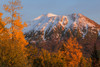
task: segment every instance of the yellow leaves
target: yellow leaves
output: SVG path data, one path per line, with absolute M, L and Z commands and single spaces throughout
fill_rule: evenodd
M 8 38 L 9 38 L 8 33 L 8 31 L 5 27 L 6 24 L 5 23 L 2 19 L 2 15 L 4 14 L 0 13 L 0 41 L 5 40 Z
M 11 30 L 8 30 L 12 33 L 13 32 L 18 32 L 23 30 L 21 29 L 25 28 L 23 27 L 28 25 L 25 23 L 23 24 L 25 25 L 22 24 L 20 14 L 16 12 L 18 11 L 16 10 L 22 9 L 21 5 L 21 1 L 19 0 L 15 0 L 13 1 L 9 1 L 9 4 L 7 5 L 2 5 L 4 6 L 4 10 L 10 13 L 11 16 L 10 17 L 6 17 L 5 19 L 6 23 L 11 25 L 9 29 Z M 12 28 L 13 28 L 13 29 L 12 30 Z M 14 35 L 14 34 L 13 33 L 13 35 Z
M 76 39 L 76 38 L 71 39 L 73 38 L 69 38 L 67 42 L 63 44 L 63 45 L 65 49 L 64 51 L 60 51 L 64 54 L 61 54 L 67 56 L 65 57 L 67 64 L 69 61 L 69 66 L 74 66 L 79 64 L 77 63 L 79 63 L 82 56 L 81 48 L 82 48 L 78 43 Z
M 23 25 L 25 26 L 23 27 L 27 27 L 27 25 L 25 21 Z
M 1 18 L 3 14 L 1 12 L 0 14 L 0 18 Z
M 2 20 L 7 24 L 10 24 L 12 20 L 11 21 L 11 17 L 6 17 Z
M 16 17 L 16 14 L 13 14 L 13 17 Z
M 0 13 L 0 54 L 1 52 L 0 58 L 1 58 L 0 60 L 3 62 L 0 62 L 0 64 L 4 64 L 0 67 L 4 66 L 7 67 L 7 66 L 12 67 L 16 67 L 14 66 L 19 67 L 24 67 L 25 63 L 26 63 L 25 58 L 25 50 L 24 52 L 25 48 L 25 47 L 28 43 L 25 39 L 25 37 L 22 31 L 22 30 L 24 26 L 21 21 L 21 19 L 20 14 L 17 13 L 17 9 L 20 8 L 21 8 L 19 1 L 20 0 L 14 0 L 14 2 L 10 1 L 8 5 L 2 5 L 4 6 L 4 10 L 9 13 L 6 18 L 2 20 L 2 15 L 4 14 Z M 7 28 L 5 27 L 5 23 L 8 24 L 9 24 L 9 28 Z M 6 61 L 5 58 L 2 57 L 6 57 Z
M 2 15 L 4 14 L 0 13 L 0 32 L 1 34 L 4 29 L 5 24 L 2 20 Z
M 0 15 L 0 23 L 2 20 L 2 18 L 1 18 L 3 14 L 1 12 Z
M 51 58 L 50 53 L 46 50 L 42 49 L 41 55 L 43 56 L 39 56 L 44 60 L 50 60 Z
M 4 20 L 6 23 L 10 25 L 9 28 L 9 32 L 8 30 L 9 34 L 9 35 L 12 40 L 13 41 L 17 41 L 18 45 L 20 44 L 22 47 L 20 48 L 26 47 L 24 46 L 28 44 L 26 40 L 25 41 L 25 37 L 22 31 L 25 25 L 26 26 L 28 25 L 26 23 L 22 24 L 21 17 L 20 18 L 20 13 L 16 12 L 21 9 L 22 9 L 21 2 L 20 0 L 12 0 L 14 1 L 9 1 L 9 4 L 7 5 L 2 5 L 4 6 L 4 10 L 8 12 L 9 14 L 10 12 L 10 16 L 6 17 Z M 0 15 L 1 15 L 1 14 L 0 13 Z
M 21 18 L 19 15 L 18 17 L 19 21 Z
M 5 11 L 9 12 L 10 14 L 13 10 L 14 13 L 14 11 L 22 9 L 20 0 L 15 0 L 14 2 L 10 1 L 9 0 L 9 5 L 3 5 Z
M 0 28 L 0 32 L 1 34 L 4 29 L 2 28 Z
M 9 11 L 7 12 L 11 13 L 11 8 L 10 10 L 9 5 L 3 5 L 5 11 Z
M 22 30 L 24 26 L 22 23 L 22 21 L 21 23 L 19 19 L 16 20 L 14 20 L 13 24 L 15 29 L 18 31 L 22 31 Z

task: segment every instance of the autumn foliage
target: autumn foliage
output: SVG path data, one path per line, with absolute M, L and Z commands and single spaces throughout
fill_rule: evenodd
M 67 64 L 67 66 L 72 66 L 73 67 L 78 66 L 78 65 L 80 61 L 82 56 L 82 52 L 81 51 L 82 47 L 80 46 L 75 38 L 74 39 L 70 38 L 69 38 L 67 42 L 63 44 L 60 52 L 65 60 Z
M 22 31 L 25 25 L 22 24 L 21 18 L 19 13 L 17 13 L 17 10 L 21 9 L 21 7 L 20 0 L 14 0 L 16 1 L 11 0 L 13 1 L 9 1 L 9 5 L 4 5 L 4 10 L 9 13 L 9 16 L 8 16 L 3 19 L 1 18 L 2 14 L 1 12 L 0 15 L 0 67 L 23 67 L 27 66 L 27 54 L 25 53 L 26 49 L 25 46 L 29 43 L 25 40 L 25 36 L 24 36 Z M 8 29 L 6 26 L 7 24 L 9 27 Z
M 32 44 L 25 39 L 25 36 L 22 30 L 23 30 L 24 27 L 28 25 L 24 22 L 22 22 L 20 13 L 18 13 L 18 10 L 22 9 L 21 2 L 20 0 L 13 0 L 9 1 L 9 4 L 5 5 L 4 4 L 4 9 L 8 14 L 8 16 L 4 18 L 2 18 L 3 13 L 0 13 L 0 67 L 92 67 L 92 62 L 97 63 L 95 62 L 94 62 L 96 57 L 97 57 L 97 54 L 96 47 L 92 55 L 93 62 L 91 59 L 91 57 L 85 57 L 83 54 L 82 49 L 83 49 L 82 45 L 78 43 L 77 38 L 73 37 L 68 37 L 67 40 L 62 40 L 59 38 L 60 37 L 56 38 L 56 35 L 59 31 L 59 34 L 60 27 L 59 30 L 56 30 L 54 35 L 52 35 L 52 40 L 49 40 L 45 42 L 39 42 Z M 97 64 L 93 66 L 99 66 L 99 64 Z M 99 63 L 99 62 L 98 58 L 96 61 Z M 60 39 L 61 41 L 60 43 Z

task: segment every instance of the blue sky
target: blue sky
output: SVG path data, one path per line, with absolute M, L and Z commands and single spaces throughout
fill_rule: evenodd
M 66 14 L 69 15 L 67 14 L 78 13 L 82 13 L 84 15 L 97 22 L 100 24 L 100 0 L 22 0 L 22 3 L 23 9 L 21 10 L 21 14 L 24 21 L 29 21 L 35 18 L 36 17 L 40 16 L 42 14 L 53 13 L 58 15 L 62 15 Z M 0 0 L 0 12 L 4 12 L 2 13 L 6 14 L 3 10 L 2 5 L 6 3 L 7 3 L 8 0 Z

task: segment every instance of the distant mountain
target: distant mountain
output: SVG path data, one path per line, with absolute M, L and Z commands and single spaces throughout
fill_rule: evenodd
M 88 28 L 95 29 L 97 30 L 100 35 L 100 25 L 95 22 L 92 20 L 81 14 L 75 14 L 67 15 L 63 15 L 59 16 L 61 15 L 56 15 L 51 13 L 47 13 L 49 14 L 42 15 L 36 18 L 32 21 L 28 23 L 28 27 L 24 28 L 24 33 L 29 35 L 30 33 L 34 32 L 35 35 L 36 33 L 36 35 L 41 32 L 42 36 L 40 36 L 44 39 L 46 39 L 46 35 L 49 34 L 49 33 L 57 28 L 62 28 L 60 30 L 64 32 L 62 34 L 66 33 L 68 30 L 74 30 L 72 29 L 76 30 L 75 29 L 77 30 L 78 29 L 84 38 L 85 36 L 88 32 Z
M 95 43 L 96 45 L 98 50 L 100 50 L 100 25 L 98 24 L 94 21 L 81 14 L 77 14 L 65 15 L 56 15 L 51 13 L 47 13 L 49 14 L 42 15 L 34 19 L 32 20 L 34 21 L 28 22 L 28 26 L 23 30 L 25 35 L 26 35 L 26 39 L 29 43 L 29 45 L 34 44 L 38 47 L 40 48 L 44 48 L 51 51 L 56 51 L 61 47 L 62 43 L 67 41 L 70 38 L 68 37 L 73 37 L 77 38 L 78 43 L 83 46 L 83 47 L 82 51 L 84 55 L 88 57 L 89 56 L 91 56 L 93 49 Z

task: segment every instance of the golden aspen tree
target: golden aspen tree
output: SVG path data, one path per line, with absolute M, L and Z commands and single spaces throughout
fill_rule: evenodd
M 9 38 L 8 29 L 4 26 L 7 24 L 3 21 L 2 16 L 4 14 L 0 13 L 0 40 L 2 43 L 2 40 L 7 40 Z
M 2 21 L 2 15 L 4 14 L 0 13 L 0 39 L 1 39 L 3 34 L 2 33 L 4 30 L 5 23 Z
M 4 14 L 0 13 L 0 67 L 5 67 L 5 63 L 6 65 L 5 61 L 7 57 L 7 54 L 10 52 L 6 50 L 9 49 L 8 46 L 8 42 L 9 36 L 8 31 L 5 27 L 6 24 L 5 23 L 4 21 L 3 23 L 2 16 Z M 7 47 L 6 49 L 4 48 Z
M 2 30 L 2 27 L 4 27 L 4 24 L 2 22 L 2 18 L 1 18 L 3 14 L 1 12 L 0 15 L 0 34 Z
M 22 9 L 21 2 L 20 0 L 13 0 L 8 2 L 10 3 L 8 5 L 4 5 L 4 10 L 8 12 L 9 14 L 10 12 L 10 16 L 8 18 L 7 16 L 5 20 L 7 20 L 6 23 L 10 25 L 9 30 L 12 40 L 13 42 L 14 40 L 19 41 L 16 43 L 20 43 L 20 44 L 23 48 L 26 44 L 27 46 L 27 41 L 25 40 L 25 36 L 24 36 L 22 31 L 24 27 L 25 25 L 26 27 L 26 23 L 22 24 L 21 17 L 20 18 L 20 13 L 18 13 L 18 10 Z
M 2 19 L 3 18 L 1 18 L 3 14 L 1 12 L 0 15 L 0 40 L 1 38 L 1 34 L 4 28 L 4 25 L 6 24 L 3 24 Z
M 33 66 L 34 65 L 33 67 L 64 67 L 64 64 L 62 60 L 61 61 L 61 57 L 60 56 L 59 58 L 57 53 L 52 53 L 44 49 L 42 49 L 40 53 L 38 54 L 40 54 L 38 58 L 37 56 L 36 60 L 35 58 L 33 64 L 34 62 Z
M 13 1 L 9 1 L 9 5 L 4 5 L 4 10 L 8 12 L 9 13 L 9 17 L 8 15 L 4 20 L 4 21 L 8 27 L 7 28 L 7 35 L 9 35 L 9 37 L 6 42 L 4 38 L 4 42 L 2 43 L 1 41 L 0 46 L 0 54 L 1 52 L 0 57 L 0 67 L 26 67 L 28 66 L 27 61 L 27 55 L 25 50 L 25 46 L 29 43 L 25 40 L 25 37 L 22 31 L 24 27 L 25 26 L 26 26 L 25 22 L 23 25 L 22 23 L 20 15 L 20 13 L 16 12 L 21 9 L 22 9 L 21 5 L 21 1 L 19 0 L 11 0 Z
M 63 57 L 66 62 L 67 66 L 73 67 L 77 67 L 81 59 L 82 55 L 81 48 L 82 48 L 78 43 L 75 37 L 74 39 L 70 38 L 69 38 L 67 42 L 63 44 L 62 48 L 61 49 L 61 53 L 62 55 L 60 56 L 64 56 Z

